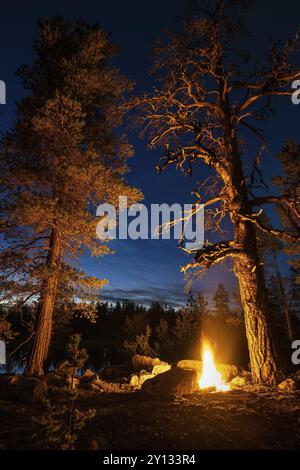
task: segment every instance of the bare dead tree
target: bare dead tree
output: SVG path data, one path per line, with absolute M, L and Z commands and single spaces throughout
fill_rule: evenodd
M 265 205 L 272 204 L 286 206 L 299 221 L 295 199 L 289 194 L 279 196 L 267 194 L 262 198 L 258 189 L 267 190 L 260 168 L 260 161 L 268 148 L 266 136 L 258 124 L 271 118 L 273 99 L 280 96 L 288 97 L 292 94 L 291 87 L 292 81 L 300 77 L 300 67 L 292 64 L 291 59 L 298 51 L 299 34 L 282 45 L 274 44 L 270 55 L 261 68 L 255 65 L 249 73 L 249 56 L 238 49 L 238 41 L 244 33 L 239 20 L 240 7 L 248 6 L 249 2 L 238 2 L 231 0 L 216 1 L 210 9 L 203 9 L 185 23 L 184 33 L 168 35 L 168 39 L 154 48 L 154 71 L 158 76 L 158 83 L 153 93 L 144 95 L 135 100 L 143 135 L 149 136 L 149 147 L 163 149 L 157 169 L 161 172 L 171 165 L 187 174 L 197 174 L 199 162 L 211 167 L 215 180 L 213 186 L 205 184 L 196 191 L 197 199 L 196 204 L 204 204 L 217 225 L 221 224 L 225 216 L 229 216 L 233 229 L 233 238 L 216 244 L 207 243 L 195 255 L 194 259 L 182 270 L 201 272 L 229 258 L 233 259 L 234 271 L 238 279 L 245 316 L 246 329 L 254 382 L 275 383 L 279 377 L 278 359 L 272 338 L 263 266 L 257 248 L 257 230 L 265 232 L 284 240 L 299 241 L 299 230 L 280 230 L 264 225 L 261 215 Z M 257 154 L 249 155 L 249 138 L 257 142 Z M 202 192 L 210 192 L 210 197 L 205 201 Z M 249 158 L 253 163 L 249 173 Z

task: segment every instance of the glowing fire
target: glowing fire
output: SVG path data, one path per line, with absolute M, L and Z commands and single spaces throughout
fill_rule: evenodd
M 203 363 L 202 374 L 199 380 L 199 387 L 202 389 L 213 388 L 217 391 L 227 391 L 231 388 L 222 380 L 221 374 L 217 370 L 216 365 L 215 367 L 213 356 L 211 351 L 209 347 L 205 344 L 203 351 Z

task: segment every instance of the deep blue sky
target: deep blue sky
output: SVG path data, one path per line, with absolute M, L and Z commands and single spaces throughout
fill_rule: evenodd
M 122 72 L 136 82 L 137 90 L 150 90 L 153 82 L 148 72 L 151 61 L 148 47 L 160 35 L 162 30 L 177 27 L 189 5 L 189 1 L 170 0 L 130 1 L 54 0 L 50 1 L 30 0 L 12 0 L 1 3 L 0 18 L 0 79 L 5 80 L 7 87 L 7 104 L 1 107 L 0 123 L 3 130 L 11 125 L 14 111 L 14 103 L 23 96 L 23 91 L 14 73 L 20 64 L 33 62 L 32 45 L 36 31 L 37 18 L 52 16 L 58 14 L 70 20 L 85 20 L 99 23 L 103 29 L 112 34 L 112 41 L 121 45 L 121 52 L 119 63 Z M 150 299 L 176 303 L 185 301 L 184 280 L 178 268 L 188 260 L 183 252 L 176 248 L 176 241 L 155 240 L 137 241 L 115 241 L 113 245 L 117 254 L 97 260 L 84 257 L 83 264 L 88 273 L 109 279 L 110 283 L 103 293 L 108 296 L 118 298 L 131 298 L 146 302 Z M 146 205 L 152 202 L 191 202 L 190 193 L 194 186 L 194 182 L 172 171 L 157 175 L 155 171 L 157 153 L 148 151 L 145 144 L 133 135 L 129 137 L 135 147 L 136 157 L 130 162 L 131 170 L 128 180 L 143 191 Z M 247 45 L 256 53 L 262 53 L 271 43 L 271 39 L 284 39 L 300 26 L 300 1 L 287 0 L 283 2 L 265 0 L 258 2 L 247 18 L 247 26 L 252 33 Z M 271 153 L 277 154 L 287 136 L 297 138 L 299 128 L 300 106 L 293 106 L 287 97 L 277 104 L 278 114 L 268 126 Z M 233 274 L 220 268 L 210 270 L 199 286 L 204 293 L 211 293 L 219 281 L 231 290 L 235 283 Z M 265 159 L 265 168 L 269 172 L 275 168 L 271 155 Z

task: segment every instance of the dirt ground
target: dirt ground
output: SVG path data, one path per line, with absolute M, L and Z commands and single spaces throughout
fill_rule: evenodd
M 296 449 L 300 447 L 300 391 L 291 393 L 250 386 L 246 389 L 220 393 L 199 393 L 177 397 L 151 397 L 140 391 L 124 393 L 100 393 L 92 391 L 81 391 L 76 403 L 76 408 L 83 410 L 92 408 L 96 410 L 96 416 L 78 434 L 77 449 L 86 449 L 96 445 L 98 449 L 111 450 L 134 449 L 162 450 L 227 449 Z M 6 401 L 0 401 L 0 448 L 5 449 L 34 449 L 32 435 L 38 431 L 31 416 L 38 416 L 41 411 L 40 406 Z M 57 395 L 54 399 L 56 404 L 65 401 Z

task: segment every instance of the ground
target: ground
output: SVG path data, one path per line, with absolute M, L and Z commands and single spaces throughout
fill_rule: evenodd
M 117 393 L 104 393 L 82 390 L 76 402 L 76 408 L 83 410 L 94 408 L 97 414 L 78 434 L 77 448 L 81 449 L 96 448 L 108 450 L 127 449 L 175 450 L 214 449 L 297 449 L 300 443 L 300 392 L 280 392 L 276 389 L 259 388 L 250 386 L 245 390 L 238 390 L 222 393 L 198 393 L 177 397 L 151 397 L 140 391 Z M 0 405 L 1 413 L 0 436 L 0 447 L 6 449 L 28 449 L 34 447 L 32 436 L 38 429 L 32 420 L 32 416 L 37 416 L 41 413 L 40 405 L 24 404 L 1 400 Z M 64 394 L 53 394 L 51 400 L 62 404 L 65 399 Z

